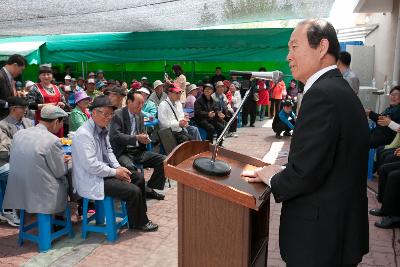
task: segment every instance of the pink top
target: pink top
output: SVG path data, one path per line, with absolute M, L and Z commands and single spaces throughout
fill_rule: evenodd
M 193 95 L 189 94 L 186 99 L 185 105 L 185 109 L 186 108 L 194 109 L 194 104 L 196 100 L 196 99 Z

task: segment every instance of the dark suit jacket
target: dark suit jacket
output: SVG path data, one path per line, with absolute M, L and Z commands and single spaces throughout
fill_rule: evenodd
M 13 139 L 13 137 L 18 130 L 14 123 L 14 119 L 13 119 L 9 116 L 7 116 L 7 117 L 0 121 L 0 129 L 11 139 Z M 22 117 L 22 123 L 25 129 L 32 127 L 33 127 L 32 121 L 29 119 L 24 117 L 23 119 Z
M 109 132 L 110 139 L 110 143 L 112 147 L 114 153 L 117 159 L 123 154 L 127 146 L 136 146 L 137 141 L 136 137 L 131 135 L 132 125 L 130 121 L 129 113 L 127 107 L 116 110 L 115 114 L 112 119 L 110 126 L 110 134 Z M 144 119 L 142 114 L 135 114 L 136 129 L 136 133 L 144 133 Z M 139 149 L 144 150 L 146 149 L 146 145 L 139 143 Z
M 219 108 L 211 96 L 209 102 L 203 94 L 199 97 L 198 97 L 194 104 L 194 116 L 193 118 L 195 122 L 207 121 L 210 122 L 214 120 L 218 120 L 216 115 L 214 118 L 210 118 L 208 115 L 209 112 L 219 110 Z
M 3 68 L 0 68 L 0 119 L 1 119 L 5 118 L 8 114 L 8 109 L 4 108 L 8 97 L 13 96 L 13 89 L 12 85 L 9 80 L 5 71 Z
M 339 71 L 335 69 L 327 72 L 318 79 L 304 96 L 292 139 L 287 168 L 273 177 L 271 181 L 272 192 L 277 202 L 283 202 L 281 211 L 280 232 L 280 249 L 282 258 L 290 265 L 298 266 L 319 267 L 340 266 L 344 264 L 358 263 L 368 251 L 369 238 L 368 233 L 368 206 L 366 189 L 369 142 L 369 129 L 364 110 L 359 100 Z

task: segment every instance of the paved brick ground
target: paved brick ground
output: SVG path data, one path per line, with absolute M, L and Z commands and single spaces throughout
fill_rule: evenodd
M 120 238 L 116 243 L 110 244 L 100 234 L 90 234 L 85 241 L 80 238 L 80 223 L 75 223 L 75 239 L 63 238 L 55 242 L 52 250 L 42 254 L 37 253 L 37 247 L 28 241 L 21 249 L 17 244 L 17 229 L 8 227 L 5 223 L 0 225 L 0 266 L 119 266 L 177 266 L 177 198 L 176 183 L 172 181 L 172 187 L 165 190 L 166 196 L 165 201 L 149 201 L 149 218 L 160 225 L 159 231 L 152 233 L 141 233 L 124 230 L 120 233 Z M 256 128 L 239 128 L 239 138 L 228 138 L 224 144 L 228 148 L 249 155 L 261 158 L 269 162 L 285 163 L 290 139 L 286 138 L 279 140 L 275 139 L 271 130 L 269 122 L 256 122 Z M 360 266 L 379 266 L 386 267 L 397 266 L 397 262 L 400 262 L 400 247 L 398 241 L 400 237 L 400 230 L 384 230 L 378 229 L 372 225 L 377 219 L 370 215 L 370 253 L 366 255 Z M 281 204 L 276 204 L 271 198 L 271 215 L 268 266 L 286 266 L 280 257 L 278 239 L 279 220 Z M 368 191 L 369 208 L 379 207 L 373 191 Z M 370 182 L 369 186 L 376 191 L 376 182 Z

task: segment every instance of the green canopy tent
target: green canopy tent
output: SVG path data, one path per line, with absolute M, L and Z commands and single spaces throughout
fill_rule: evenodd
M 212 74 L 216 66 L 221 66 L 225 72 L 230 69 L 249 70 L 255 70 L 262 65 L 269 69 L 278 69 L 288 72 L 288 67 L 286 61 L 287 45 L 292 29 L 270 28 L 272 29 L 208 30 L 193 30 L 150 32 L 77 34 L 33 36 L 0 39 L 0 44 L 15 48 L 15 53 L 18 53 L 18 48 L 25 43 L 33 43 L 37 44 L 36 50 L 30 52 L 29 64 L 40 64 L 47 63 L 72 65 L 77 77 L 90 71 L 94 71 L 101 68 L 106 71 L 107 78 L 113 78 L 129 80 L 134 76 L 147 75 L 150 79 L 161 78 L 166 66 L 177 63 L 181 63 L 189 79 L 195 80 L 207 74 Z M 24 78 L 36 79 L 37 75 L 28 70 Z

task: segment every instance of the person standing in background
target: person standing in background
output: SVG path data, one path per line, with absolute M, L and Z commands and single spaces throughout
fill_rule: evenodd
M 359 79 L 357 76 L 350 68 L 351 58 L 351 54 L 346 51 L 342 51 L 339 55 L 339 60 L 338 58 L 337 64 L 338 68 L 342 74 L 344 79 L 347 81 L 355 93 L 356 93 L 357 96 L 359 91 L 360 85 Z
M 266 111 L 268 112 L 268 106 L 270 105 L 269 94 L 269 81 L 263 80 L 257 80 L 258 91 L 259 99 L 257 103 L 257 109 L 259 113 L 260 121 L 264 119 Z M 262 67 L 258 70 L 261 72 L 266 72 L 266 67 Z
M 276 85 L 272 82 L 270 83 L 271 89 L 272 92 L 270 93 L 271 97 L 270 117 L 271 119 L 279 113 L 282 100 L 287 94 L 286 90 L 286 86 L 283 80 L 276 84 Z
M 17 96 L 15 85 L 15 78 L 22 74 L 23 70 L 24 70 L 26 65 L 26 61 L 24 57 L 18 54 L 14 54 L 9 57 L 4 67 L 0 69 L 0 119 L 5 118 L 8 114 L 8 109 L 7 98 L 11 96 Z

